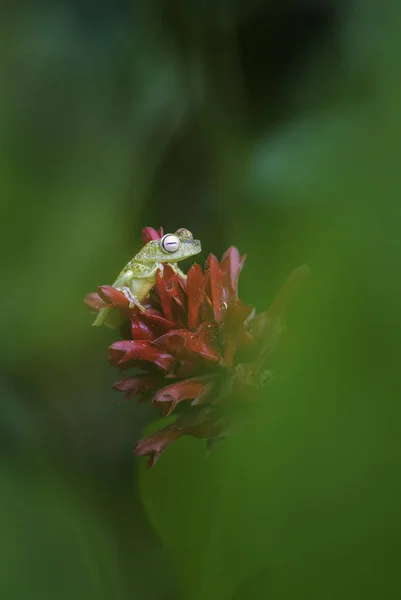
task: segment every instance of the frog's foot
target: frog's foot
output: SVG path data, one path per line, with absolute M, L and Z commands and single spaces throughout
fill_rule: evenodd
M 129 308 L 132 309 L 136 306 L 137 307 L 138 307 L 141 312 L 145 312 L 146 308 L 141 304 L 137 298 L 127 286 L 123 286 L 119 288 L 116 288 L 123 293 L 128 300 L 129 302 Z

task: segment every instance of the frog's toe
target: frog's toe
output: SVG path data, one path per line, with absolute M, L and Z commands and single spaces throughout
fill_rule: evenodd
M 129 304 L 129 308 L 132 309 L 136 307 L 142 312 L 145 312 L 146 310 L 146 308 L 138 302 L 130 302 Z

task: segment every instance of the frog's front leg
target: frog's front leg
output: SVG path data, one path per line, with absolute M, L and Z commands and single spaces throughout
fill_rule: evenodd
M 126 286 L 121 286 L 123 287 L 115 288 L 117 289 L 123 293 L 129 302 L 129 308 L 132 309 L 136 306 L 138 307 L 141 312 L 144 312 L 146 309 L 140 302 L 137 297 L 133 294 L 130 288 Z
M 156 263 L 155 276 L 156 279 L 156 272 L 158 271 L 160 272 L 160 276 L 163 277 L 164 271 L 164 267 L 163 263 Z
M 142 313 L 147 309 L 140 303 L 145 299 L 156 282 L 156 274 L 159 269 L 163 272 L 163 264 L 156 263 L 150 267 L 146 265 L 137 265 L 133 270 L 133 276 L 130 280 L 128 285 L 120 286 L 118 289 L 123 292 L 126 297 L 129 301 L 129 308 L 133 309 L 136 305 Z
M 177 274 L 184 279 L 187 279 L 187 275 L 178 267 L 177 263 L 170 263 L 170 265 L 176 274 Z

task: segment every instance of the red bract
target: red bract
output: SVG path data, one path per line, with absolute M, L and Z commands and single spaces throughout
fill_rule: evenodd
M 212 254 L 207 258 L 204 272 L 197 263 L 189 269 L 186 279 L 176 273 L 171 266 L 165 265 L 163 274 L 157 273 L 156 283 L 145 303 L 146 311 L 142 312 L 136 307 L 131 309 L 125 295 L 110 286 L 100 286 L 96 294 L 88 294 L 84 303 L 96 311 L 103 307 L 111 307 L 120 313 L 124 322 L 121 331 L 123 339 L 112 344 L 109 349 L 109 362 L 119 370 L 136 369 L 135 373 L 117 382 L 113 388 L 124 393 L 124 400 L 137 397 L 139 401 L 150 401 L 165 416 L 176 414 L 177 418 L 174 423 L 139 441 L 134 451 L 137 456 L 149 456 L 148 465 L 152 466 L 171 443 L 183 435 L 191 435 L 211 442 L 226 435 L 231 428 L 230 408 L 249 399 L 254 401 L 266 377 L 266 362 L 283 332 L 283 314 L 297 285 L 308 273 L 306 266 L 295 269 L 268 311 L 257 315 L 252 306 L 243 304 L 238 296 L 238 281 L 245 259 L 235 247 L 230 247 L 220 261 Z M 143 231 L 143 243 L 162 237 L 163 231 L 147 227 Z

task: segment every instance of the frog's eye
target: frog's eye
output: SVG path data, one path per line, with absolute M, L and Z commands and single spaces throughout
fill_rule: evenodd
M 191 232 L 187 229 L 183 228 L 179 228 L 175 233 L 181 240 L 193 240 L 193 236 Z
M 176 235 L 172 234 L 165 234 L 161 240 L 161 245 L 163 249 L 167 252 L 173 253 L 177 251 L 180 245 L 180 241 L 178 237 Z

